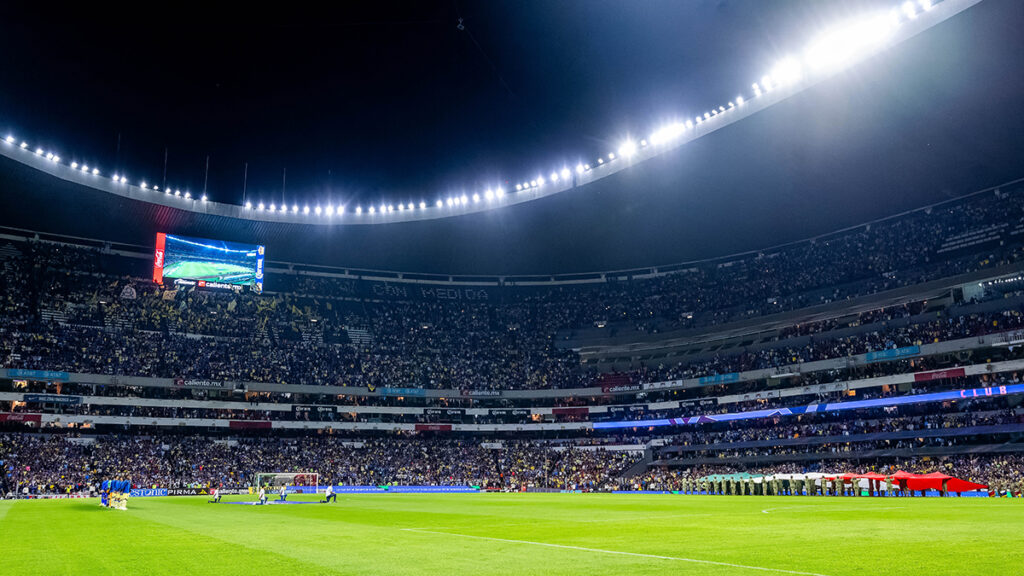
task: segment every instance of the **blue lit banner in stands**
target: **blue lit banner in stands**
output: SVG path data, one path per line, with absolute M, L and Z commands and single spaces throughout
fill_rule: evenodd
M 1024 384 L 1015 384 L 980 388 L 964 389 L 943 392 L 887 398 L 833 403 L 817 404 L 787 408 L 780 408 L 721 414 L 695 416 L 680 418 L 607 422 L 594 422 L 594 429 L 671 426 L 676 425 L 687 425 L 757 419 L 825 412 L 833 412 L 867 408 L 873 408 L 989 397 L 1024 394 Z
M 731 383 L 738 382 L 740 378 L 739 373 L 730 373 L 726 374 L 718 374 L 699 378 L 699 384 L 710 384 Z
M 8 369 L 7 376 L 12 379 L 19 379 L 43 381 L 66 381 L 70 379 L 69 372 L 59 371 L 21 369 Z
M 872 352 L 868 352 L 865 356 L 865 361 L 869 363 L 892 360 L 920 355 L 920 347 L 915 345 L 907 347 Z

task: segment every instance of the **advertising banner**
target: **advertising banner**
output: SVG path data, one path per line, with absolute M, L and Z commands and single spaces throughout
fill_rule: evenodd
M 9 369 L 7 372 L 8 377 L 14 379 L 18 379 L 42 381 L 66 381 L 70 379 L 70 373 L 62 371 L 36 370 L 16 369 Z
M 75 396 L 51 394 L 25 394 L 23 398 L 24 402 L 34 402 L 73 405 L 81 404 L 83 399 L 79 396 Z
M 699 384 L 703 385 L 712 384 L 731 383 L 738 382 L 740 378 L 740 373 L 728 373 L 726 374 L 717 374 L 709 376 L 705 376 L 698 379 Z
M 920 346 L 910 346 L 899 348 L 872 352 L 868 352 L 865 356 L 865 361 L 869 363 L 892 360 L 916 356 L 920 354 Z
M 382 387 L 379 389 L 381 396 L 393 396 L 416 397 L 426 397 L 426 390 L 421 388 L 406 388 Z
M 41 414 L 8 413 L 0 413 L 0 422 L 28 422 L 41 423 Z
M 157 497 L 168 496 L 168 489 L 164 488 L 158 488 L 154 489 L 133 489 L 129 492 L 131 497 Z

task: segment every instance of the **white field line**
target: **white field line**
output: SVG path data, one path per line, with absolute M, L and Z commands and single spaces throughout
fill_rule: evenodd
M 605 518 L 581 520 L 575 520 L 554 518 L 538 519 L 530 522 L 514 523 L 506 523 L 490 524 L 489 527 L 509 527 L 531 525 L 537 525 L 538 522 L 559 522 L 582 523 L 605 523 L 628 522 L 642 520 L 648 522 L 671 518 L 694 517 L 705 517 L 715 515 L 710 513 L 699 513 L 695 514 L 678 514 L 651 516 L 647 515 L 621 518 Z M 428 530 L 457 530 L 466 526 L 416 526 L 403 529 L 416 529 L 421 531 Z
M 516 544 L 529 545 L 607 554 L 686 562 L 727 567 L 750 570 L 808 576 L 828 576 L 816 573 L 746 565 L 716 561 L 648 554 L 618 551 L 576 546 L 521 540 L 499 538 L 426 530 L 415 528 L 402 528 L 403 531 L 449 536 Z
M 768 514 L 773 511 L 782 510 L 804 509 L 801 511 L 809 511 L 820 510 L 828 512 L 833 511 L 856 511 L 867 512 L 879 510 L 903 509 L 907 507 L 903 506 L 876 507 L 864 508 L 831 508 L 826 505 L 804 505 L 800 506 L 779 507 L 760 510 L 763 514 Z

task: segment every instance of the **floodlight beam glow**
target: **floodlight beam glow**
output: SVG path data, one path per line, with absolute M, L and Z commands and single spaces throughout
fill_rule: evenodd
M 690 109 L 685 121 L 674 121 L 653 130 L 638 143 L 628 137 L 621 141 L 617 149 L 590 162 L 581 159 L 573 170 L 551 166 L 548 179 L 541 176 L 518 183 L 504 182 L 515 189 L 506 196 L 502 188 L 482 188 L 436 201 L 436 205 L 429 210 L 425 201 L 420 203 L 420 211 L 416 212 L 414 203 L 400 204 L 397 212 L 392 203 L 384 202 L 369 206 L 368 213 L 381 215 L 371 220 L 355 218 L 364 212 L 357 206 L 353 216 L 332 222 L 373 223 L 407 220 L 424 220 L 464 214 L 532 200 L 585 185 L 661 154 L 767 108 L 946 20 L 975 5 L 982 0 L 897 0 L 893 8 L 838 23 L 813 36 L 797 56 L 784 56 L 744 94 L 739 94 L 725 104 L 708 107 L 702 115 Z M 1 154 L 61 177 L 123 196 L 135 197 L 147 191 L 146 200 L 188 210 L 200 209 L 181 205 L 180 191 L 167 188 L 156 200 L 150 196 L 144 179 L 140 186 L 104 186 L 102 180 L 125 185 L 128 178 L 119 172 L 111 177 L 101 177 L 99 169 L 75 162 L 69 164 L 76 177 L 64 177 L 60 171 L 69 169 L 60 162 L 60 156 L 7 134 L 3 139 L 10 147 L 0 146 Z M 209 202 L 203 193 L 203 213 L 258 220 L 266 218 L 252 211 L 253 203 L 246 201 L 243 206 Z M 276 221 L 328 222 L 312 218 L 308 207 L 300 211 L 296 203 L 289 212 L 287 205 L 269 205 Z M 37 157 L 46 161 L 47 168 L 32 163 Z M 264 204 L 260 202 L 256 211 L 264 211 Z M 338 207 L 337 215 L 345 214 L 343 207 Z M 81 179 L 88 174 L 97 178 Z M 628 162 L 615 161 L 618 156 Z M 314 213 L 322 214 L 318 205 Z

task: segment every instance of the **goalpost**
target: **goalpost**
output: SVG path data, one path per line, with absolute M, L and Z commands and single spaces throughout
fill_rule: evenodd
M 269 492 L 277 492 L 284 489 L 291 493 L 305 493 L 316 494 L 320 492 L 319 475 L 315 472 L 300 472 L 296 473 L 255 473 L 253 479 L 253 487 L 257 490 L 261 487 L 266 487 Z

